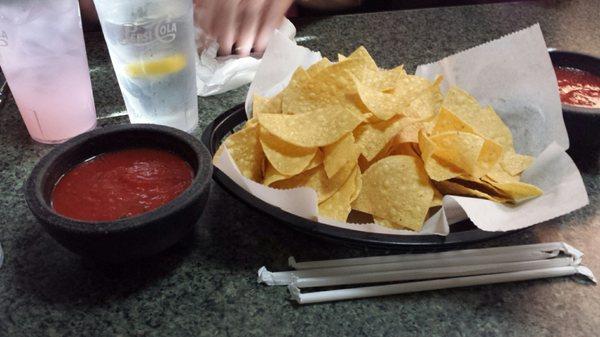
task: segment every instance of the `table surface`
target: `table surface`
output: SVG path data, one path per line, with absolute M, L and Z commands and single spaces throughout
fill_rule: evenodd
M 0 241 L 7 257 L 0 271 L 0 336 L 234 336 L 293 335 L 316 336 L 358 335 L 389 336 L 405 335 L 428 336 L 595 336 L 600 328 L 600 289 L 569 278 L 545 280 L 448 290 L 316 305 L 299 306 L 287 301 L 287 289 L 265 287 L 256 283 L 256 272 L 263 264 L 274 270 L 284 269 L 290 254 L 302 260 L 346 257 L 383 253 L 337 245 L 291 231 L 283 225 L 242 205 L 214 184 L 209 202 L 193 236 L 157 257 L 125 266 L 108 268 L 83 260 L 64 249 L 43 231 L 28 210 L 23 197 L 23 185 L 32 167 L 52 147 L 34 143 L 29 137 L 11 98 L 0 114 Z M 381 66 L 388 67 L 402 63 L 412 72 L 417 64 L 431 61 L 539 22 L 548 46 L 600 55 L 600 8 L 596 1 L 526 1 L 509 3 L 325 17 L 298 22 L 300 40 L 307 46 L 333 58 L 338 51 L 345 54 L 364 44 Z M 590 205 L 573 213 L 538 225 L 534 228 L 473 247 L 556 241 L 566 241 L 586 252 L 584 263 L 600 273 L 600 177 L 597 170 L 598 158 L 577 158 L 590 198 Z M 124 107 L 102 37 L 93 34 L 86 37 L 96 105 L 101 125 L 128 122 L 121 112 Z M 220 96 L 200 99 L 201 129 L 220 113 L 244 100 L 245 87 Z

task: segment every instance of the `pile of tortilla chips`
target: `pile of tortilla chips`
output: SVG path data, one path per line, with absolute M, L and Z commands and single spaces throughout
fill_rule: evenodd
M 402 66 L 389 70 L 379 69 L 364 47 L 360 47 L 348 57 L 339 56 L 339 62 L 330 62 L 326 57 L 306 70 L 298 67 L 285 89 L 273 98 L 254 97 L 252 118 L 243 129 L 229 136 L 224 143 L 242 174 L 250 179 L 275 188 L 286 189 L 304 186 L 312 188 L 318 193 L 319 213 L 324 217 L 346 221 L 352 210 L 371 214 L 376 223 L 393 228 L 405 228 L 419 231 L 431 209 L 441 205 L 443 195 L 448 194 L 483 198 L 502 203 L 516 203 L 539 195 L 543 192 L 536 187 L 519 181 L 520 175 L 532 162 L 532 157 L 515 153 L 511 132 L 490 106 L 483 107 L 467 93 L 456 87 L 450 89 L 445 96 L 439 90 L 441 78 L 432 81 L 406 73 Z

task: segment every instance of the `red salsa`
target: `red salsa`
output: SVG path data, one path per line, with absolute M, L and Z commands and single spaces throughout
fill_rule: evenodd
M 554 67 L 555 72 L 557 77 L 560 94 L 561 102 L 566 104 L 590 108 L 600 108 L 600 77 L 597 76 L 589 72 L 573 68 L 563 67 Z
M 54 210 L 60 214 L 74 219 L 86 221 L 109 221 L 134 216 L 157 208 L 174 199 L 191 185 L 194 173 L 189 164 L 178 156 L 163 150 L 140 148 L 106 153 L 99 155 L 76 166 L 62 177 L 57 183 L 52 193 L 51 199 Z

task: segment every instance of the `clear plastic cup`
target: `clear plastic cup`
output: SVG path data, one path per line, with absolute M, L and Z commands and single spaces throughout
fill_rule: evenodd
M 198 123 L 198 107 L 195 72 L 195 55 L 196 51 L 194 39 L 195 30 L 193 24 L 193 0 L 95 0 L 95 4 L 115 72 L 117 76 L 131 123 L 150 123 L 170 126 L 190 132 L 196 128 Z
M 78 0 L 1 0 L 0 5 L 0 65 L 29 133 L 34 140 L 44 143 L 59 143 L 94 128 L 96 124 L 96 115 L 79 11 Z

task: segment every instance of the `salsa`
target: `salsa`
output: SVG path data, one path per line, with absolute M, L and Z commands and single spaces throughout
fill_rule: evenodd
M 590 108 L 600 108 L 600 77 L 597 76 L 589 72 L 573 68 L 563 67 L 554 67 L 555 72 L 557 77 L 560 94 L 561 102 L 566 104 Z
M 92 158 L 78 165 L 61 177 L 54 187 L 51 197 L 52 206 L 56 212 L 70 218 L 86 221 L 110 221 L 130 217 L 156 209 L 174 199 L 190 186 L 193 179 L 194 173 L 189 164 L 178 156 L 163 150 L 144 148 L 137 148 L 105 153 Z

